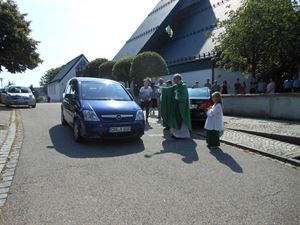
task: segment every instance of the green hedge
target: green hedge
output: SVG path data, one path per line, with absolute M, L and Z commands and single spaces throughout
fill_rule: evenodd
M 99 71 L 101 79 L 102 78 L 113 79 L 112 75 L 112 71 L 114 64 L 115 66 L 116 61 L 108 61 L 104 63 L 99 66 Z
M 119 60 L 115 63 L 113 68 L 112 71 L 112 75 L 115 80 L 125 82 L 131 83 L 132 79 L 130 75 L 130 71 L 132 63 L 134 59 L 134 57 L 126 57 Z
M 139 54 L 134 58 L 130 71 L 130 77 L 135 81 L 140 81 L 147 77 L 158 77 L 169 74 L 169 71 L 167 65 L 165 61 L 158 53 L 154 52 L 144 52 Z
M 90 62 L 86 65 L 84 70 L 81 72 L 81 76 L 86 77 L 100 77 L 99 68 L 102 64 L 108 61 L 107 59 L 103 58 L 98 58 Z

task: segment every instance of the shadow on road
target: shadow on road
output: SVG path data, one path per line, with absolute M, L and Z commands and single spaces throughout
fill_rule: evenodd
M 196 150 L 197 144 L 193 139 L 179 140 L 167 139 L 162 142 L 163 150 L 160 151 L 152 154 L 147 154 L 146 153 L 145 158 L 150 158 L 155 155 L 166 154 L 172 153 L 177 154 L 183 156 L 182 161 L 188 164 L 192 164 L 194 162 L 199 161 L 199 158 Z
M 241 167 L 235 160 L 232 156 L 228 154 L 223 152 L 221 148 L 218 148 L 214 149 L 210 149 L 210 154 L 214 156 L 219 162 L 227 166 L 233 171 L 237 173 L 243 173 L 243 169 Z
M 47 146 L 48 149 L 54 149 L 60 153 L 72 158 L 97 158 L 114 157 L 121 156 L 138 153 L 144 151 L 145 148 L 142 140 L 134 141 L 123 140 L 121 141 L 97 141 L 93 140 L 84 142 L 81 144 L 74 142 L 72 134 L 72 130 L 68 126 L 56 125 L 49 130 L 50 137 L 53 145 L 51 146 Z

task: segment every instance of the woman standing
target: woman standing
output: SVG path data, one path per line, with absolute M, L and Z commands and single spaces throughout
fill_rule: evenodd
M 214 104 L 207 112 L 207 117 L 205 125 L 206 133 L 206 140 L 209 148 L 216 148 L 221 145 L 220 144 L 220 134 L 224 129 L 223 117 L 222 102 L 221 94 L 218 92 L 216 92 L 212 94 L 212 99 L 214 103 Z
M 221 87 L 221 94 L 228 94 L 228 87 L 226 79 L 224 82 L 223 80 L 223 83 Z

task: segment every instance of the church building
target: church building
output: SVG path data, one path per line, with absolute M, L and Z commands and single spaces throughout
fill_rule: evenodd
M 128 56 L 135 56 L 140 53 L 146 51 L 154 51 L 159 53 L 165 60 L 169 68 L 170 74 L 181 73 L 185 82 L 191 87 L 197 80 L 202 87 L 207 79 L 216 80 L 221 84 L 225 79 L 231 87 L 228 92 L 233 93 L 233 85 L 237 78 L 245 82 L 245 77 L 240 73 L 231 73 L 215 67 L 211 59 L 214 54 L 213 49 L 214 49 L 213 36 L 218 34 L 224 29 L 217 26 L 217 22 L 226 19 L 230 10 L 236 10 L 241 4 L 241 0 L 160 0 L 158 3 L 117 54 L 114 58 L 116 60 Z M 173 75 L 166 75 L 163 79 L 168 79 Z

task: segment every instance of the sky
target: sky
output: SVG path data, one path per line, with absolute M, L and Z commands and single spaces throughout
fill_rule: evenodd
M 32 31 L 30 35 L 33 39 L 40 41 L 37 51 L 44 62 L 33 70 L 26 70 L 24 73 L 12 74 L 5 71 L 0 73 L 0 78 L 3 78 L 3 86 L 12 81 L 17 85 L 28 86 L 32 84 L 36 87 L 39 86 L 40 77 L 48 70 L 52 68 L 61 66 L 81 54 L 85 55 L 89 61 L 99 58 L 103 58 L 112 59 L 122 47 L 158 2 L 158 0 L 58 0 L 15 0 L 21 13 L 28 13 L 26 20 L 31 21 L 30 27 Z

